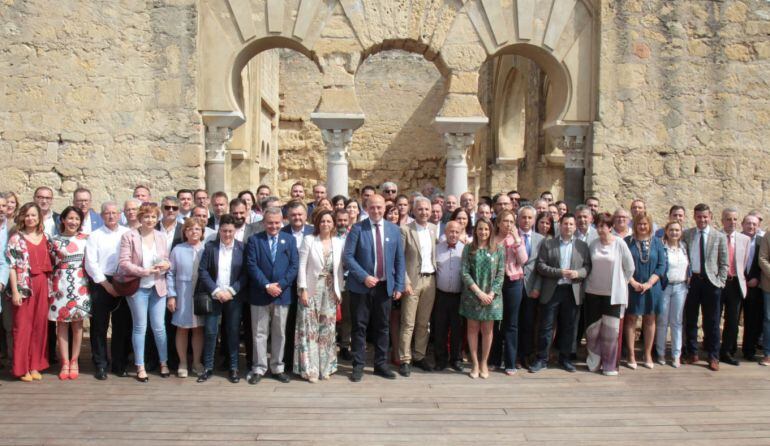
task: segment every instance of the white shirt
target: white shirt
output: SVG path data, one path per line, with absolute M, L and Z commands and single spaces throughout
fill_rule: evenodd
M 174 225 L 172 225 L 170 229 L 167 229 L 162 221 L 160 225 L 161 229 L 161 233 L 162 231 L 166 237 L 167 247 L 167 252 L 171 253 L 171 249 L 173 242 L 173 240 L 176 229 L 178 222 L 175 221 Z
M 48 238 L 52 237 L 54 235 L 56 223 L 53 217 L 53 212 L 49 212 L 48 216 L 45 219 L 43 223 L 44 225 L 44 231 Z
M 234 236 L 235 240 L 237 240 L 241 242 L 243 242 L 245 231 L 246 224 L 245 223 L 242 227 L 235 230 L 235 234 Z
M 92 226 L 91 222 L 90 211 L 84 214 L 84 218 L 82 223 L 81 232 L 85 234 L 90 234 L 92 231 Z
M 701 273 L 705 274 L 705 271 L 700 271 L 700 244 L 701 230 L 696 227 L 694 230 L 697 231 L 695 236 L 693 240 L 693 244 L 690 251 L 690 262 L 692 269 L 693 273 L 701 274 Z M 710 229 L 709 225 L 703 230 L 704 240 L 704 255 L 708 245 L 708 240 Z
M 148 269 L 152 268 L 155 263 L 157 250 L 155 244 L 153 237 L 153 246 L 148 248 L 143 241 L 141 242 L 142 246 L 142 266 L 144 269 Z M 141 277 L 140 282 L 140 288 L 150 288 L 154 286 L 155 282 L 155 274 L 148 275 L 150 276 Z
M 95 283 L 100 283 L 106 280 L 106 275 L 113 275 L 118 271 L 120 244 L 121 238 L 125 233 L 130 231 L 127 227 L 118 225 L 114 231 L 105 226 L 101 227 L 92 233 L 87 240 L 85 252 L 85 270 Z
M 233 296 L 236 294 L 230 285 L 232 262 L 232 258 L 234 247 L 234 242 L 228 246 L 220 242 L 219 246 L 219 250 L 217 279 L 216 283 L 218 287 L 211 293 L 214 295 L 223 290 L 229 291 Z
M 178 223 L 184 223 L 184 221 L 185 219 L 190 217 L 192 211 L 190 210 L 185 214 L 180 211 L 176 219 Z
M 665 247 L 667 253 L 668 261 L 667 280 L 668 278 L 669 283 L 677 283 L 686 282 L 687 274 L 688 261 L 687 256 L 683 248 L 679 247 L 671 247 L 666 244 Z
M 431 274 L 435 272 L 432 262 L 433 245 L 431 238 L 429 229 L 418 224 L 415 224 L 420 245 L 421 265 L 420 273 L 425 274 Z
M 378 223 L 370 219 L 371 227 L 371 231 L 375 256 L 374 270 L 375 275 L 378 267 L 376 251 L 377 235 L 377 230 L 379 229 L 380 238 L 382 245 L 380 248 L 384 259 L 385 254 L 384 249 L 385 244 L 384 227 L 384 219 L 381 219 Z M 384 279 L 384 277 L 378 277 L 378 279 Z M 374 225 L 379 224 L 379 228 Z M 383 266 L 383 272 L 385 269 Z
M 297 252 L 298 251 L 299 251 L 302 245 L 304 238 L 304 224 L 303 226 L 299 231 L 295 231 L 293 227 L 291 227 L 292 235 L 295 239 Z

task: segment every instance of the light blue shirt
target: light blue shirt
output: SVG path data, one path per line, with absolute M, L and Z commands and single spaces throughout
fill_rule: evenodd
M 569 240 L 565 241 L 561 238 L 559 238 L 560 244 L 559 248 L 560 252 L 560 269 L 565 270 L 570 269 L 573 246 L 574 237 Z M 562 284 L 570 284 L 571 280 L 565 278 L 561 278 L 557 283 L 561 285 Z
M 700 271 L 700 240 L 701 234 L 703 235 L 704 251 L 704 255 L 708 245 L 708 239 L 710 231 L 710 226 L 708 226 L 704 229 L 702 231 L 696 227 L 695 229 L 697 232 L 696 236 L 693 241 L 693 245 L 690 249 L 690 253 L 691 259 L 690 263 L 693 274 L 694 273 L 700 274 L 705 272 Z

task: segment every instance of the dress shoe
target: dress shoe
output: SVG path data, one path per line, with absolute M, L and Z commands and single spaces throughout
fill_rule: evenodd
M 530 365 L 529 372 L 532 373 L 536 373 L 542 370 L 547 368 L 547 365 L 545 361 L 537 359 L 535 362 Z
M 447 368 L 447 364 L 445 363 L 436 363 L 434 370 L 438 372 L 445 370 Z
M 411 373 L 411 367 L 409 363 L 402 363 L 399 368 L 399 374 L 403 376 L 404 377 L 409 377 Z
M 262 376 L 256 373 L 250 372 L 248 375 L 248 384 L 253 385 L 255 385 L 259 383 L 262 377 Z
M 240 377 L 237 370 L 230 370 L 229 372 L 228 379 L 231 383 L 236 384 L 240 381 Z
M 433 371 L 433 367 L 424 359 L 416 361 L 413 361 L 412 364 L 413 365 L 420 368 L 421 369 L 426 372 L 431 372 Z
M 339 354 L 340 359 L 346 361 L 351 361 L 352 359 L 352 355 L 349 349 L 347 348 L 341 348 Z
M 199 376 L 197 380 L 198 383 L 202 383 L 207 381 L 207 380 L 213 376 L 213 370 L 211 369 L 205 369 Z
M 451 368 L 455 371 L 462 373 L 464 370 L 463 365 L 461 361 L 455 361 L 451 363 Z
M 386 368 L 375 368 L 373 374 L 382 377 L 386 379 L 396 379 L 396 374 L 391 370 L 389 368 L 385 367 Z
M 289 375 L 283 372 L 277 374 L 273 374 L 272 377 L 278 381 L 285 384 L 290 382 L 290 380 L 291 380 Z
M 738 366 L 740 362 L 731 355 L 723 355 L 720 357 L 720 361 L 734 366 Z
M 699 360 L 699 358 L 697 354 L 691 354 L 693 355 L 688 355 L 686 358 L 686 363 L 690 365 L 697 363 Z
M 127 370 L 120 370 L 118 371 L 113 371 L 114 374 L 118 377 L 125 378 L 129 376 Z
M 560 361 L 560 363 L 561 367 L 566 371 L 570 373 L 572 373 L 576 372 L 576 368 L 573 363 L 569 360 L 568 359 L 564 359 Z
M 362 380 L 363 376 L 363 367 L 358 366 L 353 368 L 352 373 L 349 379 L 353 382 L 359 382 Z
M 95 373 L 94 377 L 98 380 L 106 380 L 108 376 L 107 373 L 106 369 L 102 368 L 98 368 Z
M 759 361 L 759 365 L 764 366 L 770 366 L 770 356 L 765 356 L 760 360 Z
M 713 359 L 709 359 L 709 363 L 708 368 L 713 371 L 719 371 L 719 362 L 717 359 L 711 358 Z

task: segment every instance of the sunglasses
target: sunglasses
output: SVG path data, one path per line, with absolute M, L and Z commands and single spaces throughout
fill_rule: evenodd
M 170 211 L 175 211 L 179 210 L 179 206 L 175 206 L 167 205 L 162 207 L 165 209 L 163 210 Z
M 394 190 L 385 190 L 382 192 L 387 193 L 395 193 L 398 191 Z

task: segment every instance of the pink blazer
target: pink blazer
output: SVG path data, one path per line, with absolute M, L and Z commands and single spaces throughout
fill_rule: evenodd
M 119 261 L 119 274 L 138 277 L 145 277 L 151 274 L 149 270 L 142 267 L 143 262 L 142 255 L 142 241 L 138 230 L 131 230 L 123 235 L 121 239 Z M 156 249 L 160 258 L 164 260 L 168 260 L 167 244 L 165 235 L 156 229 L 154 232 Z M 157 292 L 160 297 L 165 297 L 167 294 L 167 289 L 165 273 L 160 274 L 155 274 L 155 287 Z

